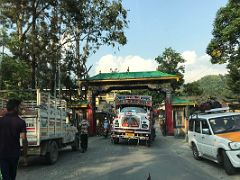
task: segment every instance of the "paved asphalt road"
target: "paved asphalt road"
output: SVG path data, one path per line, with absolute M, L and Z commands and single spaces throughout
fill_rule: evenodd
M 60 180 L 64 179 L 81 180 L 146 180 L 149 174 L 151 175 L 151 180 L 219 180 L 240 180 L 240 169 L 235 176 L 228 176 L 222 167 L 216 164 L 206 160 L 201 161 L 197 161 L 193 159 L 191 152 L 186 143 L 183 139 L 179 139 L 172 137 L 163 137 L 157 131 L 157 137 L 151 148 L 142 145 L 138 146 L 133 144 L 128 145 L 127 143 L 117 145 L 111 144 L 110 140 L 102 137 L 89 137 L 89 150 L 85 153 L 73 152 L 69 149 L 66 149 L 60 152 L 60 156 L 58 162 L 55 164 L 50 166 L 45 164 L 43 158 L 31 158 L 29 167 L 19 167 L 17 178 L 17 180 Z

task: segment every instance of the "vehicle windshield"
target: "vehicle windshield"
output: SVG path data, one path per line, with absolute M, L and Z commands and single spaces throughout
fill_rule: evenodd
M 120 111 L 123 112 L 129 112 L 142 113 L 146 113 L 146 110 L 142 108 L 138 107 L 125 107 Z
M 234 116 L 229 116 L 213 118 L 209 120 L 209 122 L 211 126 L 214 133 L 215 134 L 225 133 L 227 132 L 240 131 L 240 115 L 232 115 Z

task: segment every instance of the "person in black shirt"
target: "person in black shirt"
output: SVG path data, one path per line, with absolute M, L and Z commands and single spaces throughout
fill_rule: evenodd
M 12 99 L 7 102 L 7 112 L 4 116 L 0 118 L 0 163 L 3 180 L 15 180 L 16 176 L 17 168 L 20 155 L 20 136 L 22 140 L 24 154 L 26 155 L 27 149 L 27 143 L 28 145 L 26 134 L 26 125 L 25 121 L 21 119 L 18 115 L 20 111 L 20 107 L 21 103 L 20 101 L 15 99 Z

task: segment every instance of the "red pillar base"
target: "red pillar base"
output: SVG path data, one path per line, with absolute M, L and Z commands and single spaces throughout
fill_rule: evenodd
M 167 102 L 165 103 L 166 119 L 166 123 L 167 135 L 174 135 L 173 120 L 173 109 L 171 103 Z
M 93 110 L 92 106 L 88 106 L 90 107 L 88 108 L 86 113 L 86 117 L 90 125 L 89 131 L 89 135 L 92 136 L 94 136 L 96 133 L 96 122 L 94 120 L 93 114 Z

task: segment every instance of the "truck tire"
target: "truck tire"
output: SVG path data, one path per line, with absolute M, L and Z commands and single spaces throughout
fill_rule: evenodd
M 225 171 L 228 175 L 232 175 L 236 173 L 236 170 L 233 166 L 227 155 L 225 151 L 222 151 L 223 160 L 223 164 Z
M 78 151 L 80 148 L 80 137 L 77 135 L 76 135 L 73 143 L 71 147 L 72 147 L 72 151 Z
M 56 142 L 57 141 L 52 141 L 49 145 L 49 150 L 46 154 L 45 157 L 48 164 L 53 164 L 57 162 L 59 153 L 58 150 L 58 146 Z
M 152 130 L 151 137 L 153 142 L 154 141 L 156 137 L 156 131 L 157 130 L 153 129 Z
M 192 146 L 192 151 L 194 159 L 199 160 L 203 159 L 199 156 L 199 152 L 196 145 L 193 143 Z
M 146 140 L 146 143 L 147 147 L 151 147 L 152 143 L 151 138 L 148 140 Z
M 113 141 L 114 144 L 119 144 L 119 138 L 114 138 Z

